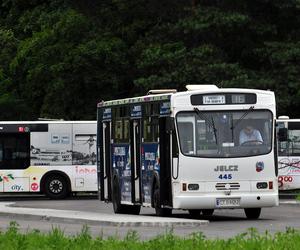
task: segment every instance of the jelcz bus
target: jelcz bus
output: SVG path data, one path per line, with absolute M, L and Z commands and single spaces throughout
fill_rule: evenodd
M 97 161 L 100 186 L 99 194 L 102 201 L 113 202 L 114 213 L 122 213 L 139 214 L 141 206 L 154 207 L 157 215 L 166 216 L 171 214 L 172 209 L 179 209 L 188 210 L 191 216 L 206 215 L 213 215 L 214 209 L 233 208 L 244 208 L 247 218 L 254 219 L 260 217 L 261 207 L 269 207 L 278 205 L 277 160 L 276 150 L 274 150 L 275 133 L 274 126 L 276 114 L 274 93 L 270 91 L 243 89 L 219 89 L 215 85 L 203 86 L 190 85 L 187 91 L 179 92 L 151 94 L 139 97 L 102 102 L 98 104 L 97 145 Z M 245 126 L 253 126 L 261 135 L 259 139 L 241 143 L 240 136 Z
M 55 199 L 61 199 L 73 192 L 97 192 L 96 147 L 96 121 L 30 121 L 16 122 L 0 122 L 0 193 L 14 193 L 23 192 L 44 193 L 49 197 Z
M 291 119 L 287 116 L 280 116 L 277 120 L 277 128 L 276 126 L 278 137 L 278 160 L 279 176 L 278 178 L 279 190 L 293 190 L 300 189 L 300 119 Z

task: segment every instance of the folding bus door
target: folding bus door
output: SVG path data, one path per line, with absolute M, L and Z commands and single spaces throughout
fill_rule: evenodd
M 101 184 L 102 182 L 101 189 L 102 187 L 101 193 L 103 197 L 102 201 L 103 200 L 107 200 L 110 201 L 111 199 L 111 123 L 112 122 L 108 121 L 102 123 L 102 150 L 103 150 L 101 162 L 103 165 L 101 168 L 103 172 L 102 173 L 102 177 Z
M 141 147 L 141 120 L 139 119 L 133 119 L 135 120 L 131 120 L 131 143 L 130 147 L 132 152 L 131 154 L 132 170 L 131 168 L 132 174 L 131 176 L 132 180 L 132 202 L 135 203 L 139 203 L 141 202 L 140 187 L 140 183 L 141 163 L 141 159 L 140 161 L 141 153 L 140 155 Z

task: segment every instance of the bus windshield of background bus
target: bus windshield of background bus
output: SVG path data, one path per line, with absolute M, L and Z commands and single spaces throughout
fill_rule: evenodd
M 245 114 L 245 110 L 238 111 L 210 112 L 196 110 L 192 112 L 179 112 L 176 117 L 177 126 L 181 151 L 184 155 L 200 157 L 225 158 L 234 157 L 243 157 L 266 154 L 270 152 L 272 148 L 272 114 L 270 111 L 262 110 L 253 110 Z

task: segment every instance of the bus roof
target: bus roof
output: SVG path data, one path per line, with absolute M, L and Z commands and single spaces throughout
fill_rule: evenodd
M 219 88 L 214 85 L 195 85 L 196 87 L 190 87 L 194 85 L 188 85 L 187 86 L 188 90 L 179 92 L 175 92 L 175 91 L 169 93 L 155 94 L 150 94 L 148 95 L 129 98 L 112 100 L 108 101 L 103 101 L 98 103 L 96 107 L 103 107 L 120 105 L 147 102 L 159 101 L 170 100 L 172 95 L 173 96 L 180 96 L 188 94 L 195 94 L 218 93 L 226 93 L 224 92 L 231 93 L 259 93 L 264 94 L 269 93 L 270 95 L 274 95 L 274 92 L 273 92 L 269 90 L 247 89 L 241 88 Z
M 60 120 L 56 121 L 40 121 L 36 120 L 38 121 L 0 121 L 0 125 L 9 124 L 83 124 L 92 123 L 96 123 L 96 121 L 95 120 L 91 121 L 64 121 Z

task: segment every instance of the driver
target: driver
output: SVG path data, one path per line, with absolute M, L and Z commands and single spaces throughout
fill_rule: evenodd
M 242 129 L 240 133 L 239 140 L 240 145 L 241 145 L 248 142 L 254 144 L 261 144 L 263 141 L 261 134 L 258 130 L 253 128 L 251 125 L 247 125 L 244 129 Z

